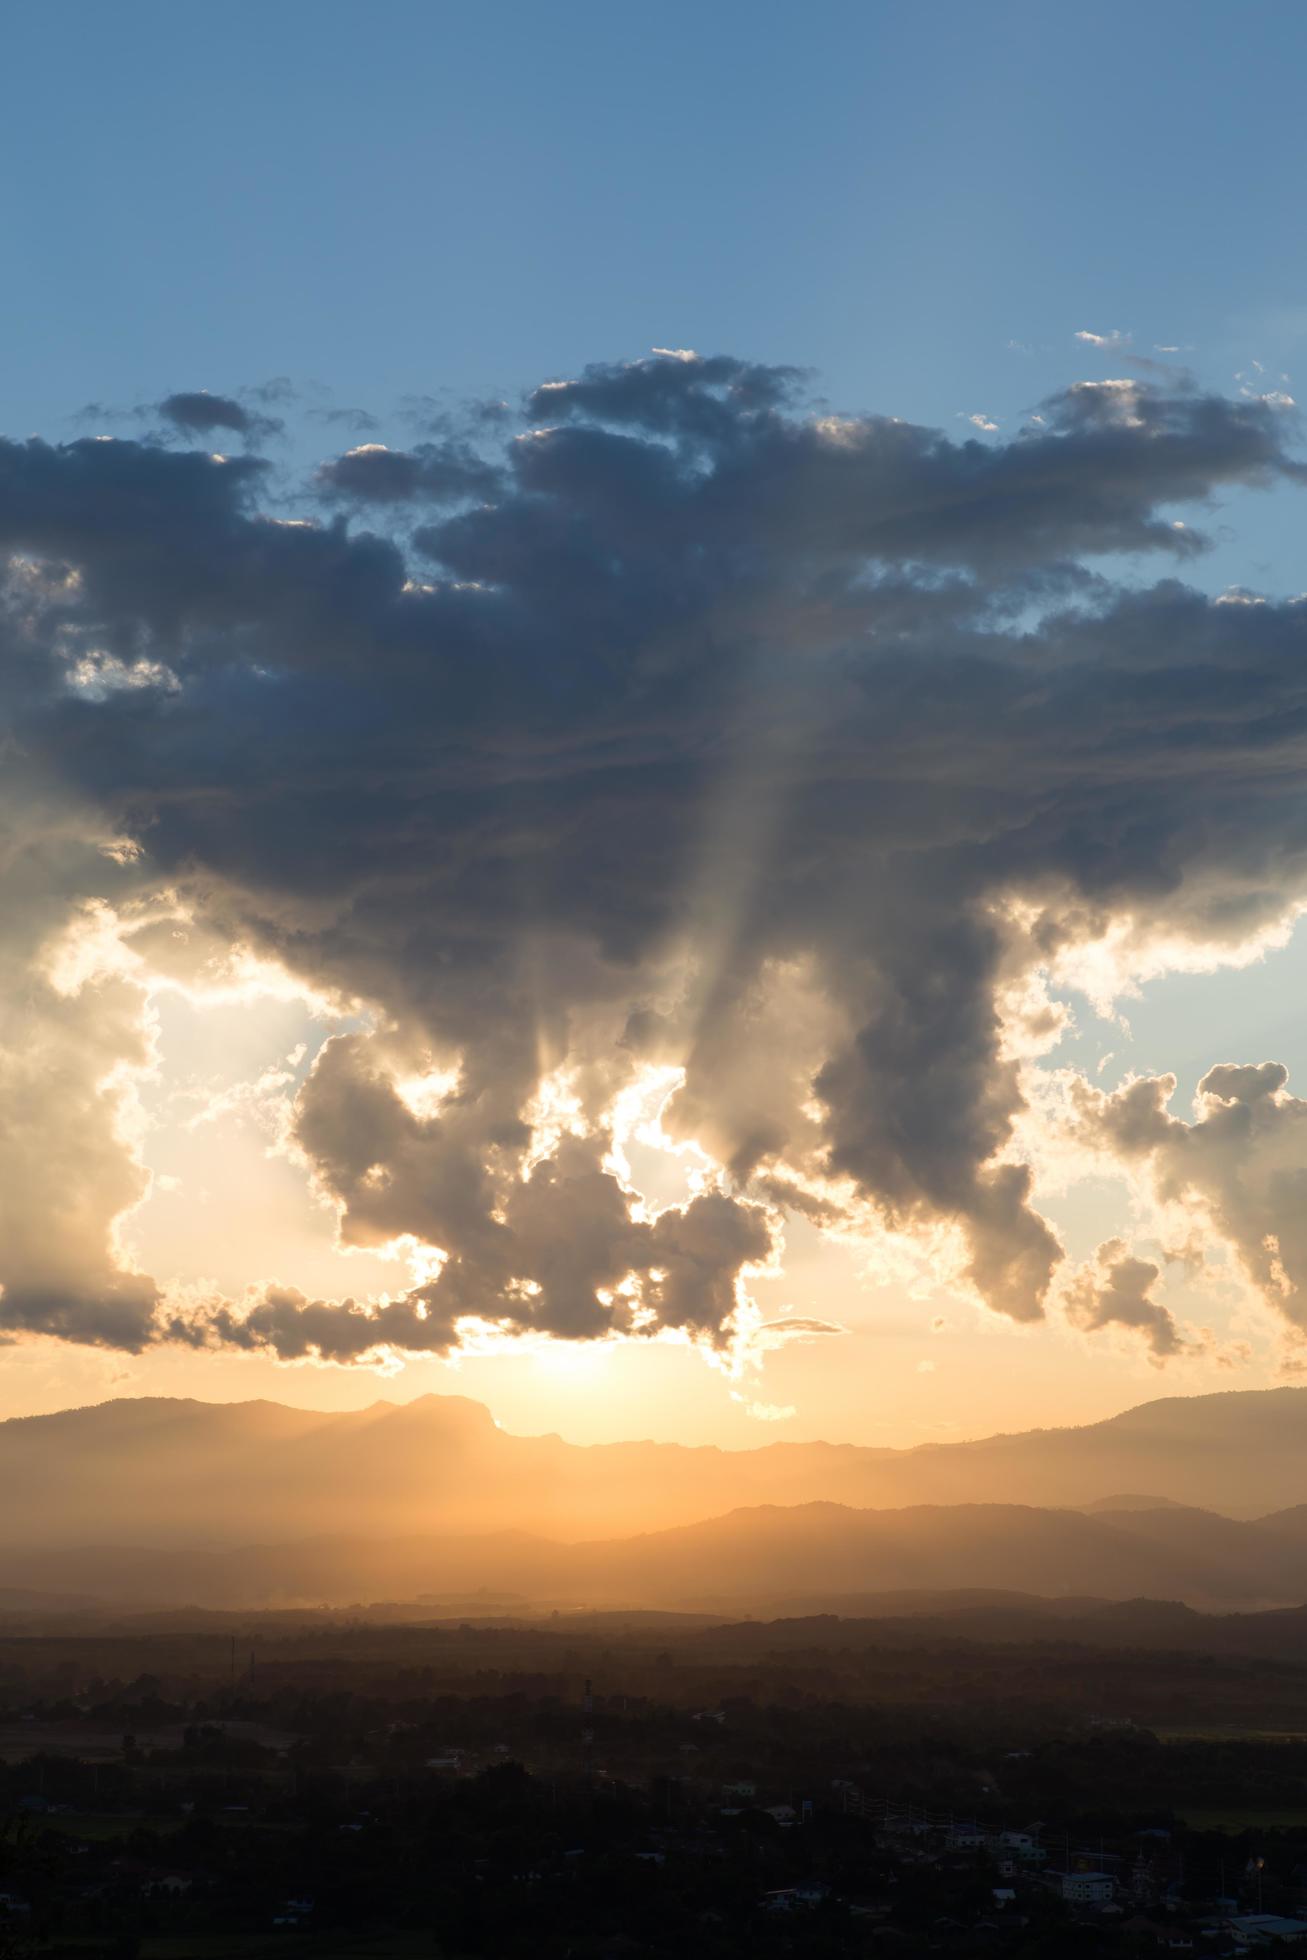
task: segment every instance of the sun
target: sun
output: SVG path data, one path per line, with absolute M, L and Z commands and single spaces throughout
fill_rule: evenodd
M 602 1342 L 572 1342 L 547 1340 L 540 1343 L 533 1351 L 533 1364 L 543 1375 L 556 1382 L 579 1385 L 595 1383 L 607 1373 L 611 1346 Z

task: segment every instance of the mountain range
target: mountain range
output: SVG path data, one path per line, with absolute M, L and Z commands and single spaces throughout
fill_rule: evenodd
M 0 1613 L 7 1597 L 244 1607 L 455 1598 L 516 1596 L 536 1607 L 652 1607 L 734 1612 L 849 1611 L 890 1592 L 969 1588 L 1122 1601 L 1144 1594 L 1208 1609 L 1281 1607 L 1307 1602 L 1307 1389 L 1285 1389 L 1156 1401 L 1097 1425 L 898 1451 L 823 1444 L 779 1444 L 738 1452 L 643 1442 L 588 1447 L 503 1433 L 480 1404 L 450 1396 L 332 1416 L 273 1405 L 134 1399 L 0 1424 L 0 1478 L 11 1499 L 0 1517 Z
M 875 1612 L 878 1594 L 968 1588 L 1111 1600 L 1148 1596 L 1209 1609 L 1290 1606 L 1307 1601 L 1307 1511 L 1297 1510 L 1251 1522 L 1181 1507 L 1097 1513 L 1007 1505 L 918 1506 L 884 1511 L 816 1503 L 741 1509 L 698 1524 L 632 1537 L 569 1544 L 518 1532 L 391 1538 L 335 1535 L 218 1550 L 124 1545 L 9 1549 L 0 1559 L 6 1585 L 50 1598 L 62 1592 L 104 1602 L 255 1607 L 427 1600 L 436 1616 L 450 1600 L 517 1598 L 537 1608 L 656 1607 L 719 1613 Z
M 821 1502 L 882 1509 L 967 1503 L 1085 1508 L 1102 1500 L 1156 1510 L 1168 1502 L 1245 1519 L 1307 1503 L 1307 1387 L 1156 1400 L 1094 1425 L 895 1450 L 846 1444 L 781 1442 L 746 1451 L 642 1441 L 580 1446 L 553 1435 L 523 1437 L 501 1431 L 485 1406 L 458 1396 L 433 1396 L 346 1413 L 312 1412 L 263 1401 L 222 1404 L 168 1398 L 122 1399 L 62 1413 L 0 1421 L 0 1486 L 13 1496 L 0 1517 L 0 1546 L 38 1548 L 108 1542 L 210 1549 L 325 1535 L 398 1537 L 517 1531 L 566 1540 L 602 1539 L 702 1521 L 742 1507 Z

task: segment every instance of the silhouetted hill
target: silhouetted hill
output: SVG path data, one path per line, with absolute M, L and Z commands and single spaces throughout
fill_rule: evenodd
M 164 1399 L 119 1400 L 84 1409 L 0 1423 L 0 1485 L 24 1496 L 0 1515 L 0 1546 L 53 1547 L 87 1543 L 217 1547 L 324 1536 L 439 1536 L 512 1530 L 565 1539 L 600 1539 L 704 1520 L 743 1506 L 824 1502 L 861 1508 L 980 1503 L 1097 1508 L 1106 1491 L 1151 1492 L 1153 1499 L 1112 1499 L 1103 1515 L 1154 1517 L 1174 1504 L 1243 1517 L 1307 1504 L 1307 1389 L 1289 1388 L 1156 1401 L 1095 1425 L 899 1450 L 821 1443 L 778 1443 L 742 1451 L 641 1442 L 578 1447 L 556 1436 L 519 1437 L 500 1430 L 484 1406 L 463 1397 L 433 1396 L 340 1414 L 296 1410 L 267 1402 L 220 1404 Z
M 821 1503 L 785 1508 L 763 1507 L 629 1541 L 573 1548 L 578 1572 L 609 1591 L 699 1607 L 720 1606 L 733 1595 L 752 1597 L 767 1611 L 799 1595 L 934 1588 L 987 1588 L 1120 1599 L 1146 1594 L 1203 1605 L 1239 1602 L 1262 1605 L 1307 1599 L 1307 1535 L 1301 1554 L 1287 1555 L 1284 1541 L 1259 1527 L 1184 1508 L 1089 1517 L 1081 1513 L 1013 1505 L 920 1506 L 890 1510 L 859 1510 Z
M 1128 1493 L 1108 1496 L 1077 1507 L 1092 1515 L 1102 1513 L 1148 1511 L 1177 1507 L 1177 1500 L 1150 1495 Z
M 1271 1513 L 1258 1520 L 1264 1529 L 1287 1542 L 1301 1541 L 1307 1543 L 1307 1503 Z
M 670 1608 L 709 1612 L 847 1609 L 851 1595 L 924 1595 L 970 1587 L 988 1602 L 1008 1591 L 1076 1601 L 1163 1598 L 1206 1608 L 1295 1604 L 1307 1597 L 1307 1541 L 1188 1508 L 1100 1516 L 1014 1505 L 925 1506 L 873 1511 L 820 1502 L 792 1507 L 754 1506 L 708 1521 L 634 1537 L 566 1544 L 523 1533 L 399 1538 L 336 1536 L 231 1549 L 134 1548 L 121 1546 L 14 1548 L 3 1558 L 6 1583 L 35 1591 L 80 1593 L 119 1603 L 254 1607 L 431 1600 L 518 1595 L 540 1607 Z

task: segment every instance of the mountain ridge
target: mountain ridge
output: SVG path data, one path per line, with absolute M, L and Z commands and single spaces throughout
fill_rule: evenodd
M 559 1441 L 574 1449 L 605 1450 L 642 1446 L 735 1456 L 814 1448 L 901 1457 L 964 1448 L 991 1447 L 1043 1437 L 1062 1437 L 1133 1425 L 1138 1418 L 1200 1406 L 1211 1412 L 1220 1407 L 1247 1407 L 1255 1403 L 1307 1409 L 1307 1387 L 1283 1385 L 1265 1389 L 1225 1389 L 1149 1398 L 1107 1416 L 1081 1424 L 1035 1425 L 1023 1430 L 1004 1430 L 957 1441 L 933 1439 L 902 1446 L 862 1444 L 852 1440 L 815 1439 L 802 1441 L 781 1437 L 757 1445 L 689 1444 L 648 1437 L 635 1437 L 576 1444 L 555 1431 L 531 1432 L 520 1440 Z M 216 1400 L 190 1396 L 112 1396 L 55 1410 L 0 1417 L 0 1433 L 14 1426 L 54 1423 L 68 1418 L 133 1409 L 193 1409 L 209 1411 L 267 1410 L 308 1421 L 347 1421 L 384 1413 L 392 1415 L 433 1407 L 470 1411 L 501 1434 L 519 1434 L 504 1430 L 487 1405 L 470 1396 L 429 1390 L 401 1402 L 382 1397 L 355 1410 L 308 1409 L 262 1397 Z
M 1307 1387 L 1159 1399 L 1093 1424 L 891 1450 L 875 1445 L 773 1442 L 742 1450 L 637 1440 L 577 1446 L 555 1434 L 522 1437 L 499 1427 L 487 1407 L 469 1397 L 432 1395 L 345 1412 L 305 1411 L 264 1399 L 227 1403 L 163 1397 L 117 1398 L 75 1409 L 0 1421 L 0 1480 L 24 1497 L 0 1516 L 0 1549 L 127 1543 L 188 1549 L 248 1546 L 253 1518 L 264 1535 L 292 1542 L 319 1535 L 462 1536 L 514 1529 L 556 1540 L 597 1542 L 700 1522 L 759 1504 L 837 1503 L 860 1510 L 971 1503 L 1027 1503 L 1039 1509 L 1085 1510 L 1140 1533 L 1157 1511 L 1178 1507 L 1247 1519 L 1307 1507 Z
M 746 1506 L 712 1519 L 616 1539 L 563 1542 L 513 1530 L 477 1536 L 362 1538 L 338 1534 L 225 1548 L 162 1549 L 120 1544 L 9 1551 L 4 1558 L 4 1585 L 34 1593 L 73 1593 L 119 1604 L 249 1608 L 333 1606 L 513 1593 L 540 1609 L 782 1610 L 787 1602 L 918 1591 L 1021 1592 L 1046 1599 L 1092 1597 L 1118 1602 L 1158 1595 L 1209 1611 L 1300 1606 L 1307 1598 L 1307 1522 L 1291 1532 L 1177 1507 L 1105 1518 L 1038 1506 L 984 1503 L 861 1509 L 820 1500 L 807 1504 Z

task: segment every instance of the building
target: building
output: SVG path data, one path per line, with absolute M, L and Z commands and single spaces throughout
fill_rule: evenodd
M 760 1904 L 765 1910 L 789 1912 L 814 1908 L 822 1903 L 829 1895 L 829 1887 L 820 1883 L 807 1882 L 794 1886 L 775 1889 L 764 1894 Z
M 1110 1905 L 1115 1898 L 1116 1882 L 1111 1874 L 1099 1871 L 1073 1871 L 1051 1873 L 1048 1881 L 1056 1887 L 1065 1903 L 1094 1906 Z
M 1034 1833 L 1008 1830 L 1001 1833 L 991 1843 L 998 1858 L 1014 1860 L 1024 1864 L 1038 1864 L 1043 1862 L 1048 1855 L 1046 1849 L 1039 1845 Z
M 1226 1928 L 1233 1936 L 1237 1946 L 1255 1950 L 1260 1947 L 1307 1944 L 1307 1920 L 1283 1917 L 1273 1914 L 1256 1913 L 1230 1917 L 1225 1923 Z

